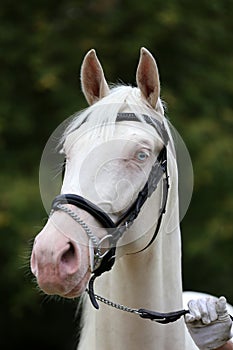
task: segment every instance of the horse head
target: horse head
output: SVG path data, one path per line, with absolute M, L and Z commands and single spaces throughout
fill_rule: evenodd
M 150 210 L 144 211 L 144 225 L 137 218 L 139 211 L 143 211 L 145 200 L 148 208 L 150 199 L 148 179 L 158 177 L 153 187 L 157 187 L 163 174 L 161 170 L 164 154 L 164 146 L 168 140 L 165 124 L 164 110 L 159 96 L 160 92 L 160 86 L 157 66 L 153 57 L 146 49 L 142 48 L 136 75 L 137 87 L 125 86 L 118 86 L 110 89 L 106 81 L 103 70 L 94 50 L 89 51 L 85 57 L 81 69 L 81 83 L 83 92 L 90 106 L 79 114 L 70 124 L 66 130 L 61 141 L 63 152 L 65 156 L 65 172 L 60 196 L 55 199 L 50 216 L 45 226 L 35 239 L 31 257 L 31 270 L 36 277 L 39 286 L 46 294 L 57 294 L 67 298 L 71 298 L 81 295 L 85 290 L 92 274 L 101 264 L 101 259 L 111 251 L 115 258 L 115 248 L 122 246 L 124 254 L 142 249 L 150 239 L 146 236 L 155 224 L 159 216 L 162 186 L 159 186 L 157 204 L 153 206 L 153 216 Z M 123 226 L 122 232 L 128 230 L 127 236 L 115 229 Z M 128 220 L 132 209 L 135 217 Z M 157 174 L 151 170 L 157 167 Z M 134 230 L 128 228 L 132 225 Z

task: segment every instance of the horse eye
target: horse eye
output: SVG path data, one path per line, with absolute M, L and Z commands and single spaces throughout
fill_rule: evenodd
M 141 162 L 146 160 L 149 156 L 148 152 L 143 151 L 139 151 L 136 155 L 135 157 L 138 161 L 142 161 Z

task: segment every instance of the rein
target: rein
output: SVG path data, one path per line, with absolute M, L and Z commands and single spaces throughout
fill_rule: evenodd
M 92 250 L 93 260 L 91 264 L 93 276 L 90 279 L 87 291 L 91 302 L 96 309 L 100 309 L 97 300 L 120 310 L 133 313 L 138 315 L 142 318 L 149 319 L 164 324 L 176 321 L 176 320 L 190 311 L 183 310 L 167 313 L 160 313 L 141 308 L 142 309 L 132 309 L 127 307 L 110 301 L 94 293 L 94 282 L 96 278 L 100 276 L 105 272 L 111 270 L 115 262 L 117 243 L 138 216 L 142 207 L 148 198 L 153 194 L 162 178 L 163 178 L 163 193 L 162 202 L 156 227 L 153 236 L 146 246 L 137 253 L 144 251 L 153 243 L 156 238 L 160 228 L 163 216 L 166 211 L 166 207 L 169 188 L 169 178 L 167 168 L 167 146 L 170 139 L 163 123 L 147 115 L 143 115 L 144 121 L 155 129 L 163 141 L 164 145 L 152 167 L 146 183 L 143 188 L 138 194 L 136 199 L 133 203 L 119 219 L 115 224 L 109 215 L 93 203 L 79 195 L 73 194 L 67 194 L 59 195 L 53 200 L 51 214 L 55 211 L 60 210 L 66 213 L 82 226 L 88 237 L 90 242 L 90 254 Z M 94 235 L 86 223 L 75 213 L 64 205 L 71 204 L 86 211 L 99 221 L 103 227 L 107 229 L 107 235 L 100 239 Z M 125 121 L 134 121 L 141 122 L 134 113 L 118 113 L 116 122 Z M 104 241 L 108 241 L 110 246 L 108 250 L 102 254 L 101 247 Z

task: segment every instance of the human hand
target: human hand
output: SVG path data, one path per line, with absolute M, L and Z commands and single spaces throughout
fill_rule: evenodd
M 220 297 L 219 299 L 211 297 L 212 298 L 204 298 L 195 300 L 191 300 L 188 304 L 188 306 L 190 313 L 185 315 L 185 321 L 190 334 L 198 348 L 202 350 L 206 350 L 215 349 L 220 347 L 228 341 L 231 337 L 231 330 L 232 322 L 227 310 L 226 305 L 226 300 L 224 297 Z

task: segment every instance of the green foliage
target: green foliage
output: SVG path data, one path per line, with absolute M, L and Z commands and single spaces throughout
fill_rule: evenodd
M 233 292 L 231 288 L 233 257 L 231 250 L 233 242 L 233 188 L 232 184 L 233 162 L 233 148 L 232 137 L 233 127 L 232 102 L 232 47 L 231 42 L 233 5 L 230 0 L 185 0 L 149 1 L 95 0 L 24 1 L 2 0 L 0 7 L 1 84 L 0 123 L 1 186 L 0 221 L 1 299 L 3 303 L 0 322 L 1 332 L 0 342 L 1 348 L 12 349 L 16 347 L 70 349 L 73 341 L 64 343 L 74 331 L 69 325 L 73 324 L 74 303 L 41 304 L 43 299 L 35 289 L 28 267 L 29 242 L 43 224 L 45 215 L 40 199 L 38 184 L 38 170 L 41 154 L 48 137 L 63 120 L 86 105 L 79 86 L 79 72 L 82 59 L 87 50 L 95 48 L 105 68 L 107 80 L 114 82 L 122 79 L 128 83 L 135 84 L 135 71 L 141 45 L 147 47 L 157 58 L 162 80 L 162 97 L 168 103 L 169 118 L 184 139 L 190 152 L 193 163 L 195 179 L 194 193 L 190 208 L 182 224 L 184 285 L 186 289 L 205 291 L 218 295 L 225 294 L 233 304 Z

